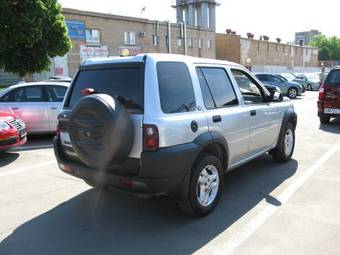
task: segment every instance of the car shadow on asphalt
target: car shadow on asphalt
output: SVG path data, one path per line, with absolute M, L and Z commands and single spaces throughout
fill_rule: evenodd
M 26 151 L 31 151 L 35 150 L 48 149 L 53 148 L 53 140 L 54 134 L 36 134 L 34 135 L 30 135 L 27 137 L 27 141 L 26 144 L 22 145 L 22 146 L 11 149 L 11 151 L 19 152 Z
M 5 166 L 9 165 L 14 162 L 19 158 L 20 154 L 16 153 L 6 152 L 0 152 L 0 169 Z
M 225 188 L 219 205 L 214 212 L 204 218 L 192 218 L 183 214 L 178 210 L 174 199 L 164 198 L 142 199 L 132 195 L 117 191 L 96 191 L 91 189 L 24 223 L 0 243 L 0 254 L 32 254 L 36 255 L 45 254 L 53 255 L 58 254 L 83 254 L 190 254 L 198 250 L 211 241 L 242 217 L 262 200 L 279 207 L 282 203 L 269 194 L 286 180 L 295 174 L 298 167 L 298 161 L 292 160 L 285 164 L 275 164 L 269 155 L 264 155 L 256 160 L 227 174 L 225 178 Z
M 320 129 L 327 132 L 331 133 L 340 134 L 340 118 L 333 118 L 330 122 L 329 124 L 320 124 Z

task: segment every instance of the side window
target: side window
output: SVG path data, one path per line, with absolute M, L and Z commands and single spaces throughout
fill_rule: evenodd
M 40 86 L 31 86 L 33 87 L 29 87 L 25 88 L 23 93 L 24 95 L 24 101 L 27 102 L 43 102 L 44 100 L 42 89 L 42 87 Z
M 265 81 L 270 81 L 268 80 L 266 75 L 258 74 L 256 76 L 259 80 L 264 82 Z
M 253 104 L 262 103 L 264 100 L 260 89 L 259 86 L 251 76 L 244 72 L 240 70 L 235 69 L 231 69 L 232 73 L 240 89 L 243 98 L 246 104 Z
M 204 102 L 205 106 L 207 109 L 211 109 L 215 108 L 215 104 L 209 87 L 203 74 L 202 70 L 199 68 L 196 69 L 200 85 Z
M 205 105 L 207 109 L 218 108 L 236 105 L 239 104 L 234 90 L 231 82 L 224 68 L 217 68 L 203 67 L 198 69 L 198 75 Z
M 281 81 L 278 77 L 271 75 L 267 75 L 268 79 L 268 81 L 278 83 L 276 82 L 281 82 Z
M 180 62 L 160 62 L 157 64 L 157 68 L 159 87 L 160 99 L 162 111 L 165 113 L 175 113 L 195 111 L 196 107 L 195 95 L 191 78 L 189 71 L 187 67 L 184 63 Z
M 67 89 L 66 87 L 60 86 L 46 86 L 48 94 L 49 100 L 53 102 L 62 102 L 66 93 Z

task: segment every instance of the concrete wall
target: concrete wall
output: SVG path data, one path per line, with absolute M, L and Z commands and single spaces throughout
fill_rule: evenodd
M 217 34 L 216 39 L 216 54 L 217 58 L 236 62 L 246 66 L 252 66 L 252 69 L 262 69 L 262 71 L 267 69 L 290 70 L 311 70 L 318 66 L 318 49 L 310 47 L 302 47 L 295 45 L 291 45 L 273 42 L 243 38 L 237 35 Z
M 157 21 L 105 14 L 81 11 L 70 9 L 62 9 L 66 20 L 75 20 L 85 22 L 86 28 L 93 29 L 99 29 L 101 32 L 101 44 L 108 46 L 109 56 L 119 56 L 122 48 L 130 48 L 124 44 L 124 32 L 136 32 L 136 45 L 132 48 L 139 48 L 142 53 L 168 53 L 168 46 L 166 42 L 166 37 L 168 33 L 168 24 L 165 22 L 160 22 L 158 32 L 157 31 Z M 215 58 L 215 32 L 213 31 L 196 27 L 187 27 L 187 38 L 191 38 L 193 42 L 193 47 L 187 49 L 187 54 L 191 56 L 211 58 Z M 74 75 L 80 64 L 80 45 L 86 45 L 86 41 L 72 40 L 73 47 L 68 56 L 69 65 L 68 67 L 70 76 Z M 177 46 L 177 39 L 181 37 L 181 27 L 179 23 L 171 24 L 171 43 L 172 53 L 177 54 L 184 54 L 184 39 L 181 46 Z M 158 43 L 157 47 L 153 45 L 153 35 L 158 33 Z M 198 49 L 198 39 L 202 39 L 202 48 Z M 207 48 L 208 40 L 211 40 L 212 47 L 209 49 Z M 147 32 L 145 37 L 140 37 L 140 32 Z

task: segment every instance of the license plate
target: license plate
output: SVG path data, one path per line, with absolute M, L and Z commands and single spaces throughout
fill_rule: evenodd
M 326 108 L 324 109 L 324 113 L 331 114 L 340 114 L 340 109 L 336 109 Z
M 63 132 L 60 133 L 61 144 L 65 146 L 72 147 L 72 145 L 70 139 L 69 133 Z

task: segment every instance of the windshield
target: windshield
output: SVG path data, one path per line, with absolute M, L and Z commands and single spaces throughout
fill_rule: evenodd
M 335 85 L 339 86 L 340 84 L 340 70 L 334 70 L 330 72 L 327 77 L 325 81 L 325 83 L 331 85 L 335 86 Z
M 141 67 L 125 67 L 123 68 L 97 69 L 80 71 L 73 86 L 68 102 L 69 102 L 67 106 L 71 108 L 83 97 L 82 90 L 87 89 L 93 89 L 97 93 L 107 94 L 118 99 L 127 109 L 143 109 L 143 75 Z
M 287 73 L 284 73 L 280 75 L 285 78 L 289 81 L 293 81 L 291 80 L 295 79 L 295 76 L 291 74 Z
M 305 74 L 305 75 L 308 79 L 309 80 L 313 82 L 319 82 L 320 80 L 320 79 L 319 75 L 315 74 Z

